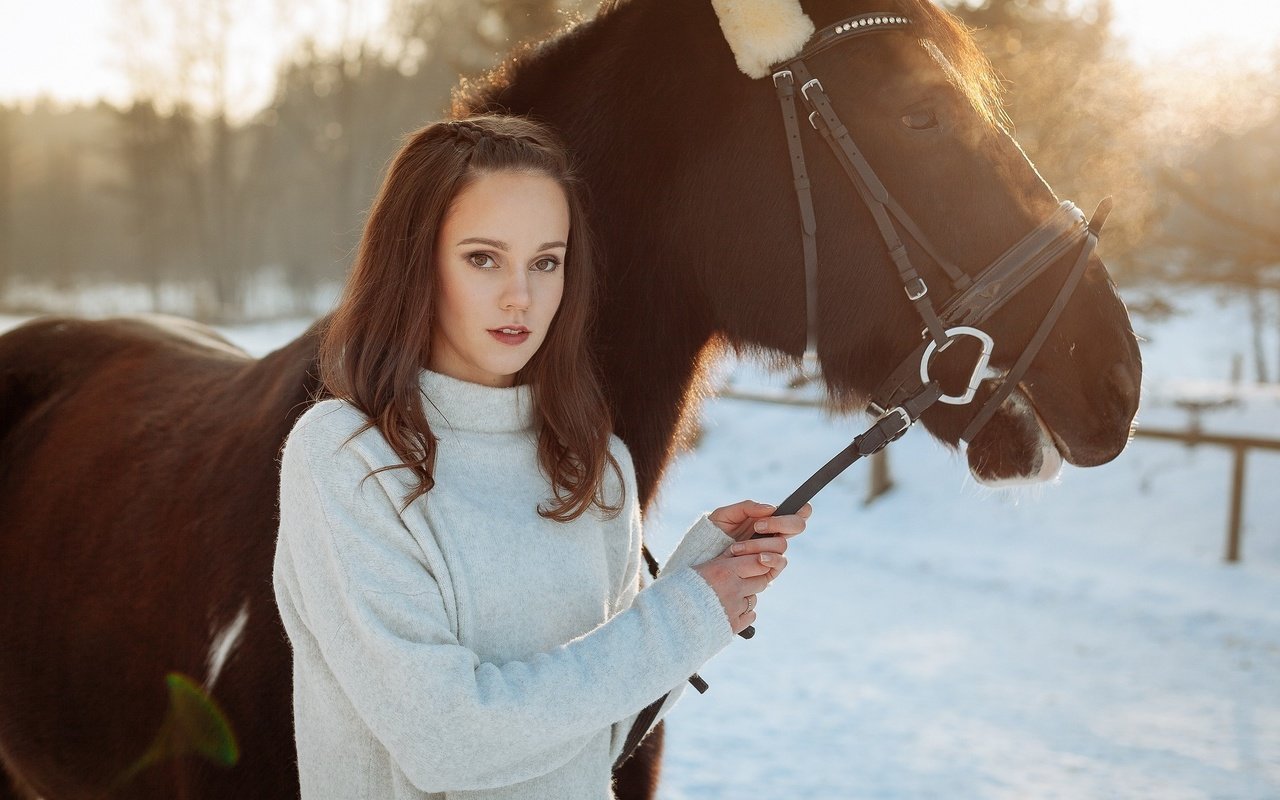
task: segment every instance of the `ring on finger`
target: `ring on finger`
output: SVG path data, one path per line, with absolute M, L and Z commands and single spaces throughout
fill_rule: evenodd
M 754 595 L 750 595 L 745 598 L 747 603 L 746 613 L 750 613 L 755 606 L 756 596 Z

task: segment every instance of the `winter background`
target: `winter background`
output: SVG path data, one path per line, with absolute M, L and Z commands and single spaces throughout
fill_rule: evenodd
M 1280 453 L 1251 450 L 1247 459 L 1241 563 L 1223 563 L 1231 471 L 1230 450 L 1137 438 L 1113 463 L 1088 470 L 1067 467 L 1051 485 L 990 491 L 971 480 L 962 459 L 917 428 L 889 449 L 894 489 L 868 506 L 866 463 L 857 464 L 820 493 L 806 533 L 791 542 L 789 568 L 760 600 L 756 638 L 736 641 L 699 671 L 712 687 L 704 696 L 689 690 L 668 717 L 662 799 L 721 798 L 1159 798 L 1163 800 L 1262 800 L 1280 794 Z M 831 418 L 821 410 L 717 397 L 702 406 L 700 441 L 671 465 L 646 524 L 650 546 L 662 560 L 700 512 L 747 497 L 777 503 L 863 429 L 864 417 Z M 1184 429 L 1191 423 L 1186 401 L 1233 403 L 1199 415 L 1202 430 L 1280 437 L 1280 387 L 1227 381 L 1248 331 L 1247 309 L 1237 298 L 1204 291 L 1179 293 L 1176 314 L 1160 320 L 1135 319 L 1146 367 L 1139 425 Z M 304 331 L 308 316 L 218 329 L 258 357 Z M 718 382 L 741 389 L 779 388 L 787 379 L 747 361 L 721 364 Z M 83 311 L 126 310 L 146 302 L 119 288 L 81 299 Z M 0 316 L 0 331 L 24 319 Z M 273 293 L 258 287 L 267 308 Z

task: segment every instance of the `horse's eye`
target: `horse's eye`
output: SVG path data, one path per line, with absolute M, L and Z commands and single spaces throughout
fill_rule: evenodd
M 938 121 L 935 113 L 931 110 L 922 110 L 907 114 L 902 117 L 903 124 L 912 129 L 917 130 L 924 130 L 937 127 Z

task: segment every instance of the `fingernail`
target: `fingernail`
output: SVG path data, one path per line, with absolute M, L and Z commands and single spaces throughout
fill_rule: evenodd
M 777 506 L 770 504 L 762 504 L 763 508 L 771 511 L 776 510 Z
M 769 553 L 761 553 L 760 556 L 760 561 L 765 564 L 770 563 L 774 560 L 773 554 Z
M 743 548 L 743 544 L 739 542 L 731 545 L 731 552 L 737 554 L 742 552 Z
M 757 532 L 761 532 L 766 530 L 767 524 L 765 520 L 760 520 L 755 523 L 754 527 Z

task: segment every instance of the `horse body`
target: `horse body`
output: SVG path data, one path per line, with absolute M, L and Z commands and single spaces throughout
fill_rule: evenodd
M 165 711 L 164 673 L 177 670 L 203 681 L 230 718 L 244 755 L 230 771 L 188 757 L 139 775 L 128 787 L 132 797 L 296 797 L 288 647 L 269 584 L 276 523 L 277 453 L 293 422 L 319 390 L 314 381 L 316 326 L 290 345 L 256 362 L 190 324 L 176 322 L 43 320 L 0 336 L 0 710 L 0 761 L 17 784 L 50 799 L 96 796 L 147 747 Z M 647 506 L 697 407 L 708 362 L 725 346 L 796 361 L 805 345 L 802 245 L 777 100 L 768 81 L 750 81 L 737 72 L 708 2 L 630 0 L 525 55 L 508 71 L 455 100 L 455 113 L 490 110 L 529 114 L 555 125 L 580 160 L 603 249 L 604 288 L 594 341 L 617 431 L 634 454 L 642 502 Z M 873 165 L 934 240 L 968 270 L 985 263 L 1036 224 L 1057 201 L 1009 137 L 966 109 L 937 63 L 909 37 L 896 34 L 821 56 L 821 77 Z M 1137 402 L 1138 354 L 1122 306 L 1097 258 L 1017 393 L 967 449 L 974 474 L 992 480 L 1042 472 L 1046 448 L 1077 464 L 1102 463 L 1123 448 Z M 833 405 L 852 410 L 916 343 L 919 331 L 866 212 L 833 159 L 814 151 L 812 171 L 820 248 L 820 356 Z M 1015 360 L 1062 276 L 1056 266 L 992 319 L 996 366 Z M 650 797 L 655 787 L 661 734 L 650 737 L 617 777 L 620 798 Z M 947 407 L 925 413 L 924 424 L 939 438 L 954 445 L 971 411 Z M 808 4 L 818 26 L 872 6 L 861 1 Z M 929 132 L 902 129 L 901 110 L 927 102 L 940 123 Z M 913 0 L 896 3 L 914 17 L 937 12 Z
M 190 759 L 188 786 L 207 785 L 205 796 L 289 796 L 297 782 L 280 767 L 293 759 L 289 725 L 289 651 L 271 598 L 270 567 L 278 476 L 275 456 L 293 421 L 308 404 L 315 347 L 311 333 L 259 362 L 182 321 L 117 319 L 98 322 L 56 318 L 32 321 L 0 338 L 0 404 L 4 409 L 0 442 L 0 721 L 0 755 L 8 772 L 43 798 L 95 797 L 148 747 L 166 711 L 165 673 L 179 670 L 200 681 L 210 678 L 213 637 L 244 610 L 246 620 L 237 642 L 228 642 L 222 679 L 210 688 L 233 720 L 253 720 L 269 708 L 269 723 L 235 725 L 245 757 L 235 770 L 223 771 Z M 140 774 L 130 796 L 173 796 L 168 769 Z

